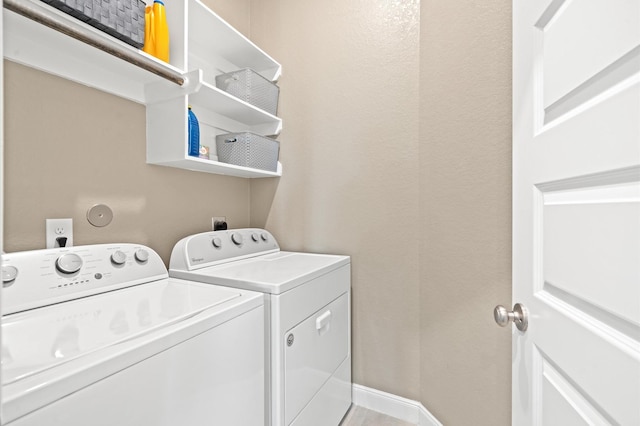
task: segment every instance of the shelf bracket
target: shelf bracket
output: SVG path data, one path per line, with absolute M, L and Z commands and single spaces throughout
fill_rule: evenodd
M 73 38 L 123 60 L 172 82 L 180 86 L 184 85 L 185 79 L 181 74 L 172 72 L 156 63 L 151 59 L 145 57 L 138 52 L 121 47 L 115 43 L 111 44 L 90 32 L 84 32 L 72 26 L 53 18 L 27 2 L 16 0 L 3 0 L 3 6 L 7 9 Z

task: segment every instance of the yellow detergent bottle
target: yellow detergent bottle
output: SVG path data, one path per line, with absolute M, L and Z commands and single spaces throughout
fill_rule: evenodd
M 154 38 L 154 56 L 168 63 L 169 61 L 169 34 L 164 3 L 160 0 L 154 0 L 153 7 L 153 25 L 152 23 Z
M 152 6 L 146 6 L 145 11 L 145 38 L 144 42 L 143 51 L 151 55 L 155 56 L 155 38 L 153 20 L 153 10 Z

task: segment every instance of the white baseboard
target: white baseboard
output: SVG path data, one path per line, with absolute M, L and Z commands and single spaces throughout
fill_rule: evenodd
M 420 402 L 356 384 L 352 384 L 352 394 L 353 404 L 369 409 L 421 426 L 443 426 Z

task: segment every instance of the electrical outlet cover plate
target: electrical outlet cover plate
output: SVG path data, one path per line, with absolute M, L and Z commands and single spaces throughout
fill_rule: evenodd
M 212 230 L 215 230 L 215 226 L 216 222 L 226 222 L 226 217 L 212 217 Z
M 66 218 L 62 219 L 46 219 L 46 248 L 56 248 L 61 246 L 56 239 L 62 237 L 67 239 L 66 242 L 65 247 L 69 247 L 73 246 L 73 224 L 71 218 Z

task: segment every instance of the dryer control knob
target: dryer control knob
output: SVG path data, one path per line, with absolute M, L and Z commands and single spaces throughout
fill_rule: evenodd
M 220 248 L 222 246 L 222 242 L 220 238 L 216 237 L 212 239 L 212 245 L 216 248 Z
M 265 242 L 269 241 L 268 240 L 268 234 L 263 232 L 262 234 L 261 232 L 261 239 Z
M 254 233 L 252 233 L 251 237 L 254 242 L 259 242 L 259 238 L 258 234 Z
M 126 254 L 120 250 L 116 250 L 111 256 L 111 262 L 116 265 L 121 265 L 125 263 L 126 261 Z
M 7 286 L 15 280 L 18 274 L 18 270 L 16 267 L 12 266 L 3 266 L 2 269 L 2 282 L 4 286 Z
M 135 253 L 134 256 L 137 261 L 142 263 L 147 262 L 147 261 L 149 258 L 149 254 L 147 250 L 142 249 L 138 249 Z
M 232 242 L 237 245 L 239 246 L 240 245 L 243 243 L 243 238 L 241 234 L 237 233 L 233 233 L 231 236 Z
M 62 255 L 57 259 L 55 264 L 57 269 L 62 273 L 67 274 L 72 274 L 79 271 L 81 269 L 83 262 L 80 256 L 76 254 L 72 253 L 67 253 Z

